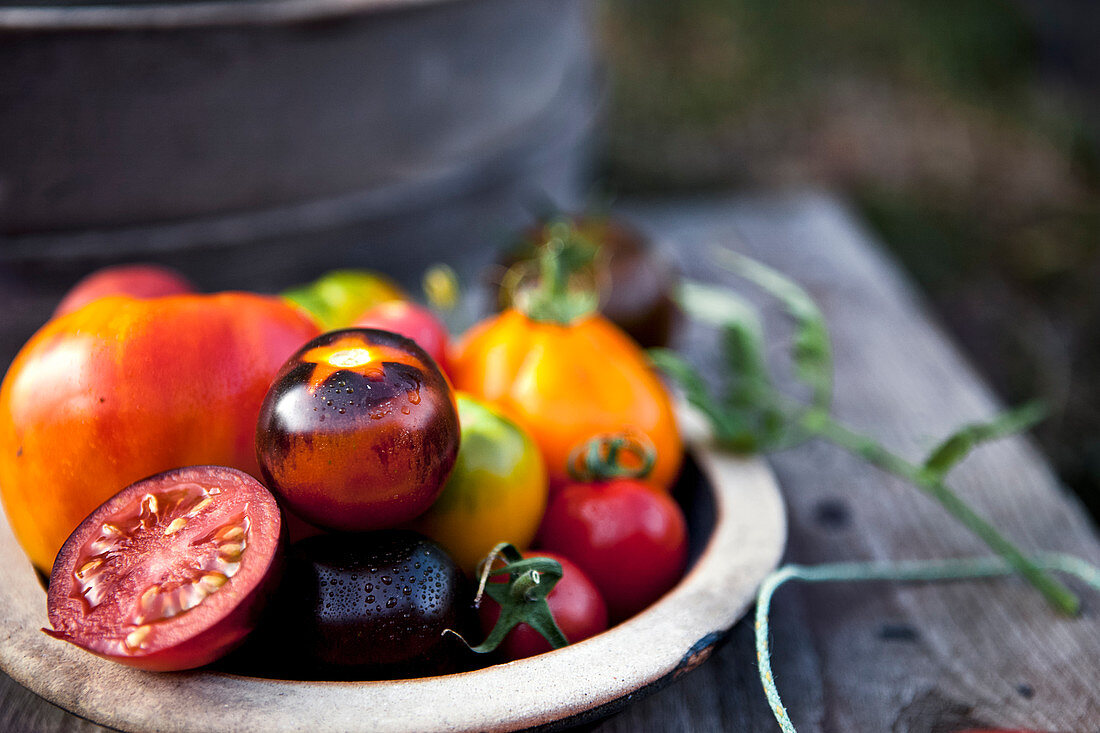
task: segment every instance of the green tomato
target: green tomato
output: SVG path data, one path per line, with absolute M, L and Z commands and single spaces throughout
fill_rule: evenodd
M 313 282 L 286 290 L 281 295 L 309 312 L 325 331 L 349 327 L 367 310 L 381 303 L 392 300 L 407 300 L 406 295 L 397 284 L 384 275 L 367 270 L 343 269 L 330 271 Z
M 463 570 L 472 573 L 479 562 L 500 542 L 506 541 L 520 548 L 526 548 L 534 538 L 546 506 L 548 492 L 545 466 L 537 446 L 525 430 L 494 407 L 461 392 L 456 394 L 461 432 L 459 452 L 454 468 L 440 496 L 427 512 L 414 522 L 413 527 L 443 546 Z

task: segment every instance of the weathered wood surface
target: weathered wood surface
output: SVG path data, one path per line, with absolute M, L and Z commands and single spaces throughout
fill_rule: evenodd
M 1080 619 L 1059 618 L 1024 583 L 1013 579 L 942 585 L 851 584 L 783 588 L 773 606 L 773 664 L 779 688 L 801 733 L 840 732 L 945 733 L 979 725 L 1064 732 L 1100 732 L 1100 599 L 1081 588 L 1086 607 Z M 659 240 L 690 274 L 710 281 L 735 282 L 710 265 L 705 253 L 712 244 L 729 244 L 773 265 L 804 283 L 822 305 L 835 343 L 837 416 L 913 459 L 923 454 L 936 440 L 963 422 L 992 415 L 998 403 L 927 313 L 924 304 L 843 207 L 828 197 L 808 195 L 757 199 L 712 199 L 691 203 L 633 202 L 622 210 Z M 788 560 L 807 563 L 854 559 L 910 559 L 984 554 L 986 550 L 918 491 L 829 446 L 813 443 L 772 457 L 791 513 Z M 1100 564 L 1100 542 L 1081 509 L 1064 491 L 1029 441 L 1013 439 L 982 448 L 950 477 L 961 493 L 1025 548 L 1068 551 Z M 595 727 L 601 733 L 644 730 L 776 731 L 757 679 L 751 620 L 738 624 L 727 644 L 695 672 Z M 0 680 L 0 731 L 91 731 L 103 729 L 69 715 L 4 678 Z M 693 325 L 681 335 L 692 356 L 705 362 L 713 347 L 713 334 Z

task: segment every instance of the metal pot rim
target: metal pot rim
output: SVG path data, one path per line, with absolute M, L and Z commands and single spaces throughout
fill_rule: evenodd
M 326 20 L 347 16 L 430 6 L 456 0 L 201 0 L 192 2 L 117 5 L 53 6 L 33 5 L 0 7 L 0 31 L 126 30 L 190 28 L 212 26 L 254 26 L 277 25 Z

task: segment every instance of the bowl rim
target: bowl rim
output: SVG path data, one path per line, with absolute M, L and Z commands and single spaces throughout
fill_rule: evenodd
M 704 441 L 692 440 L 688 445 L 714 498 L 715 520 L 711 536 L 695 564 L 675 588 L 643 612 L 595 637 L 542 655 L 469 672 L 410 680 L 355 682 L 270 680 L 202 670 L 179 673 L 151 673 L 119 665 L 47 636 L 38 629 L 46 622 L 45 595 L 35 572 L 15 540 L 5 515 L 0 511 L 0 617 L 8 619 L 9 634 L 0 638 L 0 666 L 18 683 L 76 715 L 116 729 L 182 732 L 227 729 L 244 731 L 373 730 L 386 732 L 479 730 L 510 731 L 593 718 L 680 677 L 706 660 L 717 642 L 745 613 L 761 581 L 778 564 L 786 543 L 786 514 L 775 476 L 763 459 L 738 457 L 716 451 Z
M 0 7 L 0 30 L 30 31 L 170 29 L 223 26 L 266 26 L 328 20 L 354 15 L 382 13 L 456 3 L 460 0 L 198 0 L 194 2 L 169 3 L 163 1 L 139 4 L 102 4 L 51 6 L 32 4 Z

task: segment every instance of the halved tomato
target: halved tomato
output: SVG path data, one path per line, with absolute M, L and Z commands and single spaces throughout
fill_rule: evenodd
M 108 659 L 148 670 L 163 671 L 189 669 L 213 662 L 240 644 L 257 623 L 263 604 L 278 579 L 283 543 L 281 514 L 273 496 L 254 478 L 234 468 L 201 466 L 171 470 L 132 484 L 108 500 L 81 523 L 64 544 L 53 566 L 48 596 L 48 615 L 53 629 L 45 632 Z

